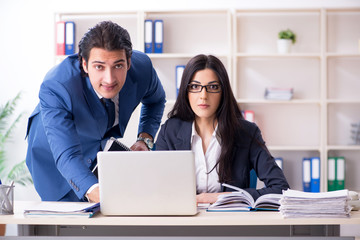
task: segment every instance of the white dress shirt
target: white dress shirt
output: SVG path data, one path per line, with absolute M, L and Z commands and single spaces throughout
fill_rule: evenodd
M 196 182 L 197 193 L 207 193 L 220 192 L 221 188 L 221 184 L 219 182 L 219 177 L 216 169 L 209 173 L 215 165 L 220 155 L 221 151 L 221 147 L 216 135 L 217 127 L 216 125 L 215 132 L 213 132 L 211 140 L 205 154 L 204 153 L 202 145 L 202 140 L 196 131 L 195 126 L 195 122 L 193 122 L 192 129 L 191 148 L 195 155 Z

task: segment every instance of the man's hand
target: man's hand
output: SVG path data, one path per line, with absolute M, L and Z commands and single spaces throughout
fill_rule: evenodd
M 87 194 L 87 199 L 88 197 L 89 202 L 93 203 L 97 203 L 100 202 L 99 188 L 98 186 L 94 188 L 91 192 Z
M 146 144 L 142 141 L 137 141 L 137 142 L 133 144 L 130 148 L 132 151 L 149 151 L 149 149 Z M 153 138 L 150 134 L 143 132 L 144 133 L 140 133 L 139 136 L 140 137 L 144 138 L 148 138 L 153 139 Z
M 149 151 L 148 147 L 146 145 L 143 141 L 137 141 L 137 142 L 133 144 L 130 148 L 132 151 Z

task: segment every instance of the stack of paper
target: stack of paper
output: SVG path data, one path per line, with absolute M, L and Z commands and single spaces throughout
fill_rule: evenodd
M 265 99 L 274 100 L 291 100 L 293 96 L 293 88 L 266 88 L 265 91 L 265 95 L 264 93 Z
M 350 217 L 351 206 L 349 204 L 350 198 L 347 190 L 341 190 L 329 192 L 311 193 L 313 192 L 305 192 L 293 190 L 287 190 L 283 192 L 283 195 L 280 201 L 280 212 L 284 218 L 301 218 L 305 217 L 320 218 L 335 218 Z

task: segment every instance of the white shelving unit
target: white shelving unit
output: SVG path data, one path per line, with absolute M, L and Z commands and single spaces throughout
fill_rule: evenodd
M 233 21 L 234 49 L 234 80 L 233 85 L 240 105 L 243 110 L 252 110 L 255 114 L 255 121 L 260 128 L 268 147 L 274 157 L 280 157 L 284 159 L 283 168 L 291 188 L 302 190 L 302 157 L 321 157 L 321 113 L 322 109 L 321 92 L 321 9 L 291 10 L 274 10 L 235 10 Z M 292 47 L 290 54 L 277 54 L 277 35 L 280 30 L 292 29 L 297 36 L 297 41 Z M 294 88 L 294 96 L 292 101 L 269 101 L 264 99 L 265 87 L 275 87 Z
M 316 156 L 321 157 L 321 191 L 327 191 L 327 156 L 344 156 L 346 160 L 346 188 L 360 191 L 360 146 L 350 145 L 350 123 L 360 122 L 360 9 L 276 9 L 264 10 L 254 9 L 250 10 L 224 9 L 225 10 L 163 11 L 145 11 L 102 13 L 56 13 L 55 21 L 74 21 L 76 25 L 76 43 L 88 29 L 103 20 L 111 20 L 129 30 L 135 50 L 144 51 L 144 19 L 162 19 L 164 23 L 164 50 L 162 54 L 148 54 L 163 84 L 168 99 L 163 119 L 164 121 L 176 98 L 175 87 L 175 65 L 186 65 L 190 58 L 201 53 L 214 55 L 220 58 L 227 68 L 235 95 L 242 110 L 253 110 L 255 114 L 255 122 L 259 125 L 267 145 L 274 156 L 284 157 L 284 171 L 292 189 L 302 190 L 302 158 Z M 297 34 L 297 41 L 292 47 L 291 54 L 277 54 L 276 44 L 278 31 L 290 28 Z M 294 87 L 294 98 L 290 101 L 269 101 L 264 99 L 265 87 Z M 137 110 L 130 121 L 124 140 L 130 145 L 135 141 L 139 113 Z M 65 57 L 57 55 L 56 62 L 60 61 Z
M 323 134 L 327 136 L 327 143 L 325 153 L 329 156 L 344 156 L 346 160 L 346 171 L 345 188 L 360 190 L 360 164 L 359 160 L 360 152 L 360 145 L 351 145 L 350 132 L 350 124 L 360 122 L 360 67 L 360 9 L 328 9 L 326 14 L 327 40 L 325 44 L 326 68 L 327 84 L 325 89 L 326 93 L 326 129 Z

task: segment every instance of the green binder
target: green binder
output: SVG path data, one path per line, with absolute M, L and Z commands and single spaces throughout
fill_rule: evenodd
M 337 157 L 336 160 L 336 185 L 336 190 L 340 190 L 345 189 L 345 158 L 343 157 Z
M 336 157 L 328 157 L 328 175 L 327 173 L 328 179 L 328 191 L 332 191 L 336 190 Z

